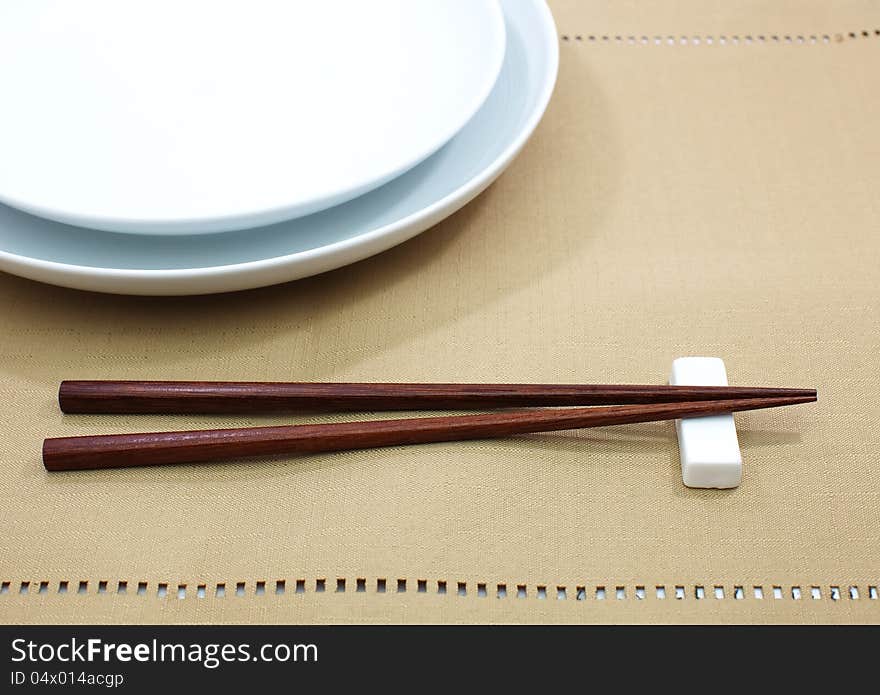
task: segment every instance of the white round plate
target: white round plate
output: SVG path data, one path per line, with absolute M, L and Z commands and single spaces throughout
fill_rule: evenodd
M 239 290 L 284 282 L 324 272 L 365 258 L 409 239 L 462 207 L 490 184 L 514 158 L 538 124 L 553 92 L 558 63 L 558 41 L 553 20 L 544 0 L 501 0 L 507 27 L 507 54 L 497 85 L 481 110 L 448 145 L 411 171 L 376 190 L 340 206 L 310 216 L 258 229 L 212 236 L 165 236 L 159 237 L 101 232 L 59 224 L 0 205 L 0 269 L 32 279 L 73 288 L 124 294 L 159 295 L 199 294 Z
M 152 234 L 191 234 L 252 228 L 302 216 L 345 202 L 393 179 L 434 153 L 461 129 L 480 108 L 496 82 L 505 54 L 504 18 L 497 0 L 154 0 L 133 3 L 114 0 L 2 0 L 0 8 L 0 201 L 40 216 L 78 226 L 120 232 Z

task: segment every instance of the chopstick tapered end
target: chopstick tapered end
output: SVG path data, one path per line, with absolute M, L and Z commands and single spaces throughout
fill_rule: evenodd
M 818 401 L 817 390 L 815 389 L 790 389 L 790 395 L 794 397 L 802 397 L 810 399 L 812 401 Z

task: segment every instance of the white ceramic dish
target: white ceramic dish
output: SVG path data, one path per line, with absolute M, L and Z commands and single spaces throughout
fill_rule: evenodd
M 409 239 L 462 207 L 490 184 L 515 157 L 538 124 L 551 97 L 558 65 L 558 40 L 553 20 L 544 0 L 501 0 L 507 27 L 507 52 L 498 83 L 482 109 L 450 143 L 417 167 L 375 191 L 330 210 L 261 229 L 204 237 L 152 237 L 94 231 L 58 224 L 0 205 L 0 269 L 32 279 L 73 288 L 124 294 L 161 295 L 198 294 L 239 290 L 284 282 L 320 273 L 366 258 Z
M 196 234 L 264 226 L 332 207 L 382 185 L 427 158 L 453 137 L 481 107 L 497 80 L 505 50 L 504 18 L 497 0 L 230 0 L 156 0 L 135 4 L 109 0 L 3 0 L 0 4 L 0 202 L 67 224 L 118 232 L 153 234 Z

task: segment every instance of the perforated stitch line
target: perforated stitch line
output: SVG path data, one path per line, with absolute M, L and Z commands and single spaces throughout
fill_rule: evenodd
M 870 39 L 880 39 L 880 29 L 818 34 L 781 34 L 777 33 L 690 35 L 656 34 L 560 34 L 560 41 L 567 42 L 600 45 L 656 46 L 726 46 L 773 45 L 823 45 L 838 44 L 848 41 Z
M 63 580 L 53 583 L 47 580 L 3 580 L 0 584 L 0 599 L 9 594 L 44 596 L 49 594 L 99 597 L 113 594 L 167 600 L 202 600 L 209 597 L 226 600 L 246 598 L 261 599 L 269 595 L 342 594 L 347 592 L 404 595 L 411 586 L 417 596 L 431 594 L 460 598 L 522 600 L 529 599 L 583 602 L 588 601 L 616 602 L 642 601 L 649 597 L 674 604 L 678 601 L 760 601 L 766 605 L 781 600 L 809 602 L 827 600 L 834 602 L 880 601 L 877 584 L 789 585 L 704 584 L 606 585 L 539 583 L 474 582 L 440 579 L 416 578 L 414 582 L 402 577 L 395 578 L 358 576 L 352 580 L 338 576 L 330 580 L 325 577 L 224 582 L 156 582 L 120 580 Z

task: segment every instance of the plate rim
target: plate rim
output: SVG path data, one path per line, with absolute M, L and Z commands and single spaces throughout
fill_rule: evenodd
M 446 195 L 406 217 L 353 237 L 293 253 L 237 263 L 191 268 L 149 269 L 118 268 L 67 263 L 30 257 L 0 249 L 0 270 L 36 281 L 81 290 L 130 295 L 175 296 L 218 293 L 251 289 L 297 280 L 330 271 L 364 259 L 393 247 L 419 234 L 470 202 L 495 180 L 513 160 L 526 143 L 543 117 L 555 87 L 559 63 L 558 37 L 554 19 L 546 0 L 531 0 L 541 19 L 541 34 L 544 40 L 544 57 L 547 62 L 542 89 L 532 111 L 518 134 L 494 160 L 473 177 Z M 202 285 L 182 290 L 163 291 L 162 282 L 221 280 L 226 278 L 229 286 Z M 255 277 L 259 273 L 270 273 L 306 264 L 315 266 L 281 279 Z M 114 288 L 113 283 L 133 282 L 136 286 L 126 289 Z M 250 281 L 235 284 L 231 281 L 244 277 Z M 51 274 L 52 280 L 43 279 Z

